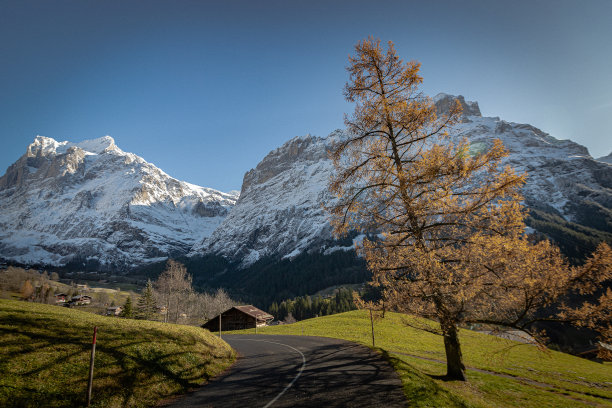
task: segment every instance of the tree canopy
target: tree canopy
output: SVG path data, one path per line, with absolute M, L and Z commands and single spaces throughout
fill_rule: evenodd
M 610 291 L 603 295 L 597 305 L 573 307 L 565 305 L 546 316 L 538 315 L 543 307 L 560 300 L 570 289 L 583 292 L 595 290 L 600 282 L 610 278 L 610 248 L 603 243 L 583 267 L 571 267 L 560 255 L 558 249 L 546 241 L 534 243 L 525 233 L 525 211 L 520 193 L 525 177 L 502 165 L 508 153 L 501 141 L 493 138 L 484 151 L 472 152 L 468 140 L 451 137 L 452 126 L 462 118 L 459 100 L 447 113 L 439 113 L 432 99 L 418 91 L 423 78 L 419 75 L 420 64 L 413 61 L 405 63 L 398 57 L 391 41 L 385 49 L 378 40 L 370 38 L 356 44 L 354 55 L 349 57 L 349 80 L 345 88 L 346 99 L 356 104 L 354 113 L 346 118 L 348 136 L 338 141 L 332 154 L 336 171 L 329 188 L 339 200 L 330 209 L 334 231 L 338 236 L 353 230 L 379 233 L 377 239 L 365 239 L 361 250 L 373 275 L 373 284 L 381 287 L 384 307 L 428 317 L 438 322 L 440 327 L 421 327 L 443 335 L 447 357 L 447 374 L 449 378 L 465 380 L 458 330 L 460 323 L 477 322 L 521 329 L 536 335 L 534 322 L 544 319 L 594 326 L 606 321 L 606 304 L 609 322 Z

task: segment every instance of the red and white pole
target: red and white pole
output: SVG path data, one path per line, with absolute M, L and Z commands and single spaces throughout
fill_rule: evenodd
M 87 401 L 86 406 L 88 407 L 90 406 L 92 389 L 93 383 L 94 361 L 95 357 L 95 353 L 97 333 L 97 326 L 95 326 L 93 335 L 91 355 L 90 361 L 89 376 L 87 394 Z

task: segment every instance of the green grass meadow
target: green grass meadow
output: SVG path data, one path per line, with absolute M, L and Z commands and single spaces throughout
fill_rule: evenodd
M 101 316 L 73 309 L 13 300 L 0 300 L 0 407 L 79 407 L 85 403 L 93 326 L 99 326 L 92 403 L 94 407 L 140 407 L 151 406 L 168 397 L 195 387 L 228 368 L 236 357 L 228 345 L 205 330 L 195 327 Z M 443 338 L 406 326 L 406 321 L 414 323 L 415 318 L 388 312 L 384 319 L 375 319 L 375 346 L 395 368 L 402 380 L 404 391 L 411 407 L 612 407 L 612 365 L 598 363 L 554 351 L 543 352 L 535 347 L 467 330 L 460 330 L 465 366 L 485 371 L 467 370 L 468 382 L 443 381 L 445 371 L 444 356 Z M 345 313 L 306 320 L 294 324 L 259 328 L 258 333 L 324 336 L 345 339 L 372 347 L 369 315 L 366 310 Z M 254 329 L 239 332 L 254 333 Z
M 98 331 L 92 401 L 92 407 L 143 407 L 150 406 L 169 396 L 186 391 L 199 385 L 228 368 L 235 359 L 235 354 L 228 345 L 201 328 L 103 316 L 63 307 L 9 300 L 0 300 L 0 407 L 77 407 L 85 405 L 93 327 L 98 325 Z
M 375 346 L 391 362 L 402 379 L 404 390 L 411 407 L 568 407 L 591 406 L 612 407 L 612 365 L 608 363 L 602 364 L 551 350 L 542 351 L 535 347 L 468 330 L 459 330 L 465 366 L 493 372 L 499 375 L 468 369 L 468 382 L 446 381 L 440 378 L 447 372 L 444 364 L 422 358 L 446 361 L 442 337 L 409 327 L 403 322 L 417 319 L 400 314 L 387 313 L 384 319 L 375 319 Z M 302 321 L 289 325 L 272 326 L 258 329 L 261 334 L 281 334 L 308 335 L 338 338 L 372 346 L 370 319 L 367 311 L 354 311 Z M 254 333 L 254 329 L 240 332 Z

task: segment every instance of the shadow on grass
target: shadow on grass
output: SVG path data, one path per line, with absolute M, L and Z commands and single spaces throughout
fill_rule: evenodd
M 0 382 L 0 407 L 75 407 L 84 406 L 88 375 L 93 323 L 59 313 L 35 313 L 14 310 L 0 313 L 0 336 L 0 371 L 4 377 Z M 168 395 L 188 390 L 201 384 L 216 372 L 215 368 L 229 359 L 229 355 L 215 355 L 218 351 L 187 333 L 174 333 L 155 328 L 127 327 L 108 318 L 108 322 L 96 321 L 99 328 L 94 379 L 94 406 L 107 406 L 111 398 L 114 406 L 130 406 L 136 400 L 142 405 Z
M 443 375 L 439 375 L 429 374 L 423 373 L 428 376 L 432 379 L 446 382 L 451 381 L 458 381 L 454 378 L 452 378 L 445 374 Z
M 423 406 L 456 407 L 466 408 L 471 406 L 462 399 L 435 383 L 432 377 L 436 377 L 424 373 L 401 359 L 391 356 L 386 350 L 378 349 L 386 360 L 393 366 L 400 376 L 402 383 L 404 393 L 410 405 L 417 407 Z

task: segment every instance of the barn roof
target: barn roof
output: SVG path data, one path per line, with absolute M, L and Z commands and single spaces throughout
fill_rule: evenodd
M 234 306 L 234 308 L 244 313 L 256 318 L 256 319 L 263 320 L 273 319 L 274 317 L 268 313 L 261 310 L 251 305 L 246 305 L 242 306 Z

